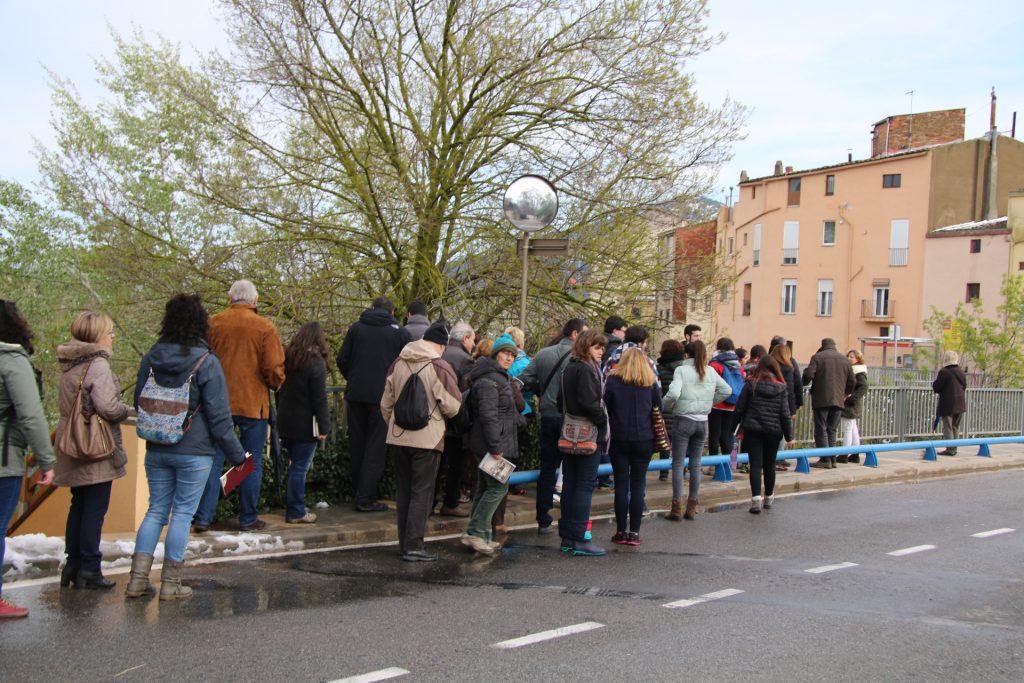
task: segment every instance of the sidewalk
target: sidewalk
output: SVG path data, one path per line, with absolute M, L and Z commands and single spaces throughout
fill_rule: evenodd
M 313 525 L 286 525 L 280 510 L 260 515 L 269 524 L 263 532 L 241 534 L 233 525 L 217 524 L 208 533 L 190 536 L 189 559 L 205 558 L 394 542 L 397 538 L 394 512 L 358 513 L 346 504 L 315 510 L 319 521 Z M 921 449 L 878 454 L 879 468 L 872 468 L 857 464 L 841 465 L 832 470 L 812 470 L 812 474 L 799 474 L 792 471 L 777 473 L 776 494 L 890 483 L 911 483 L 934 478 L 1024 468 L 1024 444 L 992 445 L 990 458 L 976 456 L 977 447 L 961 447 L 956 457 L 940 457 L 938 462 L 923 461 Z M 706 475 L 701 484 L 700 511 L 725 504 L 743 503 L 749 500 L 748 476 L 736 471 L 732 482 L 716 482 Z M 16 575 L 4 576 L 6 582 L 57 575 L 59 566 L 60 540 L 42 538 L 50 547 L 49 558 L 30 560 L 31 567 L 18 566 Z M 512 529 L 535 527 L 534 486 L 529 484 L 526 496 L 509 496 L 505 523 Z M 104 571 L 129 565 L 135 535 L 104 535 Z M 658 482 L 658 473 L 648 474 L 647 506 L 660 515 L 671 502 L 671 482 Z M 427 538 L 463 533 L 467 519 L 435 516 L 428 521 Z M 613 492 L 595 491 L 591 514 L 596 517 L 613 513 Z M 8 557 L 19 536 L 8 540 Z M 9 558 L 2 567 L 5 575 L 11 568 Z

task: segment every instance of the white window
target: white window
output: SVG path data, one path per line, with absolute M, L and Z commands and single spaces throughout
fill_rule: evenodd
M 818 280 L 817 316 L 832 316 L 833 294 L 833 280 L 828 279 L 826 280 Z
M 833 220 L 827 220 L 823 222 L 823 229 L 822 244 L 828 246 L 835 245 L 836 237 L 836 222 Z
M 797 279 L 784 279 L 782 285 L 782 314 L 796 314 L 796 299 Z
M 783 265 L 793 265 L 797 264 L 799 240 L 799 221 L 785 221 L 784 224 L 782 249 L 783 251 Z
M 760 262 L 761 241 L 762 227 L 760 223 L 754 225 L 753 250 L 753 267 L 758 267 Z
M 908 262 L 909 230 L 909 220 L 899 219 L 891 221 L 890 244 L 890 266 L 906 266 Z
M 885 318 L 889 316 L 889 310 L 890 306 L 889 297 L 889 287 L 885 286 L 874 286 L 873 311 L 875 317 Z

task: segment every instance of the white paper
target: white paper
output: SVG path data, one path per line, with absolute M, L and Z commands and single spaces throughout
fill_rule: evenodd
M 515 464 L 505 458 L 499 459 L 494 458 L 491 454 L 487 453 L 481 460 L 479 467 L 480 470 L 502 483 L 507 483 L 510 476 L 516 468 Z

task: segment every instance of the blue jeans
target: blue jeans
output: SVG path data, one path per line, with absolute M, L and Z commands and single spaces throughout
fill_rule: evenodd
M 559 534 L 561 538 L 584 543 L 584 536 L 590 515 L 592 496 L 596 481 L 596 475 L 602 451 L 598 450 L 595 454 L 587 456 L 571 455 L 565 456 L 562 461 L 563 480 L 561 498 L 561 515 L 559 523 Z
M 263 455 L 267 436 L 268 420 L 233 416 L 234 423 L 239 433 L 239 439 L 244 451 L 252 454 L 254 467 L 253 472 L 246 477 L 238 487 L 240 507 L 239 522 L 241 526 L 248 526 L 257 522 L 259 496 L 262 483 Z M 202 497 L 195 515 L 195 522 L 207 526 L 213 521 L 221 491 L 220 481 L 225 457 L 219 447 L 212 461 L 212 467 Z
M 282 448 L 288 452 L 290 462 L 286 480 L 286 519 L 300 519 L 306 514 L 305 495 L 306 476 L 311 465 L 318 443 L 317 441 L 299 441 L 282 439 Z
M 149 508 L 137 532 L 135 552 L 152 555 L 164 526 L 168 527 L 165 542 L 165 559 L 174 562 L 182 562 L 189 533 L 190 524 L 211 471 L 213 460 L 212 456 L 175 454 L 148 451 L 145 458 L 145 468 L 150 491 Z
M 19 476 L 0 477 L 0 564 L 1 566 L 6 544 L 6 532 L 19 500 L 23 477 Z M 2 571 L 0 571 L 0 594 L 2 594 Z
M 627 522 L 630 531 L 639 532 L 644 510 L 647 469 L 653 456 L 653 440 L 618 441 L 613 438 L 611 442 L 610 453 L 616 484 L 614 499 L 615 517 L 618 531 L 627 531 Z
M 676 416 L 674 420 L 672 443 L 672 479 L 673 499 L 682 500 L 682 490 L 684 479 L 684 458 L 689 458 L 688 466 L 690 471 L 689 490 L 689 498 L 696 501 L 698 497 L 701 476 L 700 467 L 703 450 L 708 431 L 708 422 L 694 420 L 681 416 Z
M 552 416 L 542 415 L 540 419 L 539 446 L 539 469 L 536 498 L 536 519 L 539 526 L 544 527 L 550 526 L 553 520 L 549 512 L 553 506 L 553 497 L 559 468 L 562 463 L 562 454 L 558 449 L 558 442 L 563 418 L 559 415 Z

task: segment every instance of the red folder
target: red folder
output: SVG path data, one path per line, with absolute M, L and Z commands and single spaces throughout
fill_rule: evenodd
M 253 455 L 247 453 L 242 464 L 232 467 L 220 477 L 223 494 L 226 496 L 232 492 L 254 469 Z

